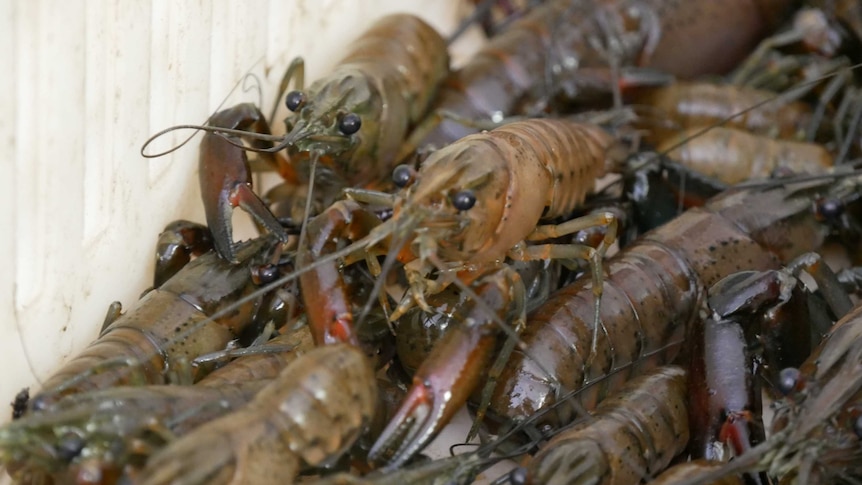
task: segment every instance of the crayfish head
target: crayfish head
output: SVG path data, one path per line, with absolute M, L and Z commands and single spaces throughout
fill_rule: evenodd
M 355 158 L 363 156 L 369 149 L 363 141 L 377 129 L 380 108 L 374 100 L 375 89 L 360 73 L 344 72 L 316 82 L 308 91 L 291 91 L 286 97 L 286 106 L 294 113 L 285 119 L 287 133 L 283 142 L 287 149 L 291 160 L 300 160 L 310 152 L 318 152 L 326 156 L 321 160 L 333 164 L 337 170 L 348 178 L 361 168 L 352 163 Z
M 415 178 L 415 182 L 403 191 L 404 208 L 422 206 L 425 216 L 418 221 L 419 226 L 432 232 L 438 241 L 441 259 L 452 261 L 470 261 L 498 259 L 501 255 L 483 254 L 483 250 L 492 240 L 496 239 L 498 230 L 504 220 L 508 202 L 506 198 L 510 175 L 497 164 L 493 150 L 480 143 L 470 142 L 469 137 L 466 143 L 460 142 L 435 152 L 424 162 Z
M 444 194 L 433 193 L 421 198 L 412 197 L 408 194 L 407 199 L 398 199 L 393 211 L 393 220 L 397 228 L 393 239 L 404 241 L 402 252 L 399 256 L 399 260 L 406 262 L 415 258 L 426 260 L 431 252 L 447 260 L 461 260 L 464 256 L 461 246 L 464 232 L 470 221 L 452 207 L 452 201 Z
M 78 457 L 86 445 L 84 437 L 75 430 L 56 428 L 49 426 L 18 426 L 16 422 L 0 431 L 0 463 L 8 465 L 10 470 L 15 469 L 30 472 L 37 470 L 47 473 L 53 473 L 65 467 Z
M 99 412 L 92 400 L 71 398 L 66 401 L 62 401 L 46 412 L 30 413 L 0 428 L 0 464 L 5 465 L 18 476 L 49 474 L 64 478 L 58 481 L 65 483 L 110 483 L 97 478 L 116 475 L 115 471 L 121 468 L 120 463 L 128 461 L 134 452 L 129 445 L 133 434 L 128 431 L 134 429 L 135 415 L 126 416 L 121 413 Z M 164 444 L 164 438 L 146 435 L 146 440 L 153 445 Z

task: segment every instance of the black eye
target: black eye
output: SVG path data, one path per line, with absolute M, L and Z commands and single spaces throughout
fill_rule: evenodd
M 779 374 L 778 385 L 778 389 L 782 394 L 787 395 L 794 391 L 799 380 L 800 374 L 798 369 L 789 366 L 788 368 L 782 369 Z
M 35 411 L 43 411 L 47 409 L 48 405 L 47 401 L 48 397 L 45 395 L 39 395 L 33 399 L 30 403 L 31 408 Z
M 360 130 L 361 124 L 361 118 L 357 115 L 353 113 L 348 113 L 342 117 L 339 123 L 339 130 L 345 135 L 351 135 L 355 133 Z
M 290 91 L 286 96 L 285 104 L 288 109 L 293 112 L 297 111 L 306 101 L 306 96 L 303 92 L 299 91 Z
M 393 170 L 392 179 L 394 184 L 399 188 L 403 188 L 412 182 L 414 176 L 414 172 L 413 168 L 407 165 L 403 164 L 398 166 Z
M 854 432 L 859 439 L 862 439 L 862 414 L 855 419 L 853 429 L 854 427 Z
M 79 455 L 84 446 L 84 442 L 82 438 L 76 434 L 71 432 L 63 435 L 55 446 L 55 449 L 59 458 L 65 461 L 70 461 Z
M 279 270 L 277 266 L 273 264 L 267 264 L 257 268 L 257 277 L 261 283 L 258 284 L 268 284 L 274 281 L 278 278 L 279 274 Z
M 509 480 L 512 485 L 523 485 L 527 483 L 527 470 L 525 467 L 521 466 L 515 468 L 510 471 L 509 476 Z
M 843 203 L 840 199 L 830 198 L 819 201 L 817 209 L 820 216 L 828 220 L 835 220 L 843 214 L 845 207 Z
M 451 201 L 453 205 L 457 210 L 461 211 L 465 211 L 471 209 L 475 205 L 476 201 L 476 197 L 472 190 L 464 190 L 457 193 L 452 196 Z

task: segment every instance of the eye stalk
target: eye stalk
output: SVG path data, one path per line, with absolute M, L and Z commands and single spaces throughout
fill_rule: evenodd
M 520 466 L 511 470 L 509 474 L 509 480 L 512 485 L 523 485 L 527 483 L 527 478 L 528 473 L 526 467 Z
M 285 102 L 286 106 L 290 111 L 295 112 L 299 109 L 305 104 L 306 100 L 306 95 L 301 91 L 291 91 L 286 95 Z
M 361 118 L 354 113 L 346 113 L 341 119 L 338 126 L 339 130 L 343 134 L 348 136 L 358 132 L 361 126 Z
M 262 285 L 271 283 L 277 279 L 279 275 L 279 268 L 274 264 L 269 263 L 252 269 L 252 278 L 255 284 Z
M 59 441 L 55 446 L 55 450 L 59 458 L 65 461 L 69 462 L 78 456 L 83 449 L 85 444 L 83 438 L 73 432 L 69 432 L 60 437 Z
M 396 167 L 393 171 L 392 178 L 393 183 L 399 188 L 403 188 L 407 186 L 414 181 L 415 172 L 413 168 L 405 164 L 401 164 Z
M 451 197 L 451 201 L 453 205 L 457 210 L 461 211 L 465 211 L 471 209 L 475 205 L 476 201 L 476 196 L 472 190 L 463 190 L 456 193 Z
M 798 369 L 792 367 L 788 367 L 783 369 L 779 372 L 778 389 L 783 395 L 788 395 L 794 391 L 799 383 L 800 373 Z
M 819 216 L 826 220 L 836 220 L 845 212 L 845 205 L 840 199 L 834 198 L 826 198 L 818 201 L 816 208 Z

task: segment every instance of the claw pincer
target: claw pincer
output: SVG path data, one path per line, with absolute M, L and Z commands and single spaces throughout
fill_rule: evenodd
M 487 374 L 486 370 L 494 354 L 499 329 L 495 320 L 505 320 L 513 298 L 510 286 L 505 278 L 496 278 L 492 281 L 481 283 L 475 291 L 485 304 L 467 298 L 457 309 L 454 321 L 460 322 L 446 332 L 420 367 L 414 376 L 412 385 L 396 414 L 373 446 L 369 454 L 369 460 L 387 463 L 387 468 L 393 469 L 399 467 L 431 441 L 451 419 Z M 493 310 L 497 318 L 488 314 L 488 310 Z
M 236 264 L 237 260 L 233 244 L 232 222 L 232 209 L 238 206 L 247 212 L 260 224 L 283 241 L 287 241 L 287 234 L 263 201 L 253 192 L 248 159 L 239 138 L 233 135 L 206 132 L 200 146 L 199 171 L 200 186 L 204 205 L 207 223 L 213 235 L 213 241 L 218 253 L 227 260 Z M 215 114 L 210 120 L 209 124 L 217 127 L 252 131 L 257 133 L 270 134 L 269 129 L 263 116 L 257 108 L 250 104 L 242 104 Z M 262 150 L 271 147 L 270 141 L 252 140 L 251 145 Z

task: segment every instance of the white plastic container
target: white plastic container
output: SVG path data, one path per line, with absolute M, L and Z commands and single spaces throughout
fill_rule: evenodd
M 450 33 L 462 17 L 461 0 L 286 0 L 196 2 L 188 1 L 0 1 L 0 90 L 1 176 L 0 181 L 0 252 L 5 262 L 0 267 L 0 354 L 5 364 L 0 385 L 0 403 L 9 402 L 20 389 L 29 385 L 32 391 L 62 363 L 72 357 L 97 336 L 109 303 L 116 300 L 130 308 L 151 282 L 156 236 L 168 222 L 180 218 L 204 222 L 197 180 L 197 139 L 169 156 L 147 161 L 140 154 L 141 145 L 150 135 L 174 124 L 204 122 L 248 71 L 260 77 L 264 112 L 269 112 L 279 79 L 294 55 L 306 57 L 306 84 L 331 68 L 350 42 L 378 17 L 398 11 L 415 12 L 444 33 Z M 258 92 L 239 90 L 231 95 L 224 106 L 243 101 L 260 102 Z M 184 131 L 165 137 L 152 150 L 175 145 L 192 132 Z M 0 423 L 7 421 L 10 413 L 0 407 Z

